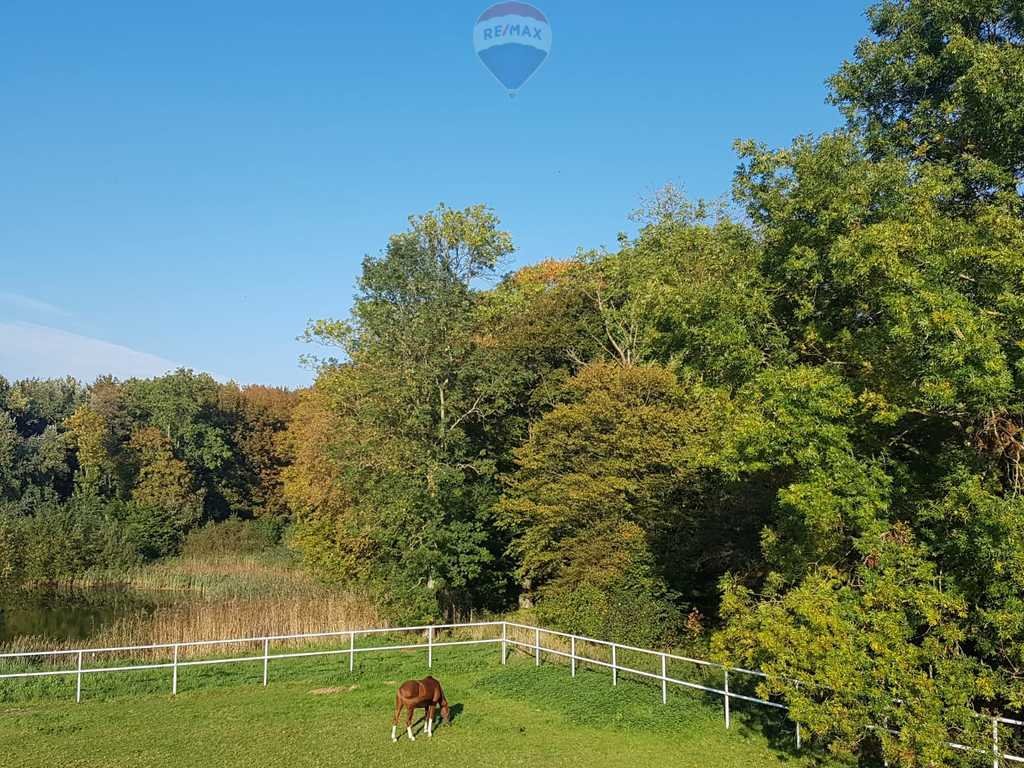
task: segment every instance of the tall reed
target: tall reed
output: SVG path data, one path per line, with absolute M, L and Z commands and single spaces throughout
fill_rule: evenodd
M 286 558 L 268 554 L 238 557 L 218 556 L 178 558 L 148 566 L 126 574 L 91 574 L 84 583 L 92 588 L 117 583 L 148 595 L 156 607 L 132 611 L 86 640 L 60 641 L 41 637 L 23 636 L 0 646 L 0 653 L 89 647 L 112 647 L 190 642 L 271 635 L 303 634 L 385 626 L 383 619 L 369 598 L 319 583 Z

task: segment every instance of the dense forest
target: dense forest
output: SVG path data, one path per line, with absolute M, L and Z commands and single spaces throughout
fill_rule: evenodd
M 186 534 L 199 525 L 232 517 L 259 518 L 269 539 L 279 535 L 289 519 L 280 474 L 288 459 L 280 441 L 299 396 L 283 389 L 217 384 L 211 377 L 182 370 L 156 379 L 119 382 L 105 377 L 85 387 L 72 379 L 8 382 L 0 377 L 0 587 L 71 583 L 89 571 L 123 572 L 133 566 L 177 552 Z
M 944 741 L 983 743 L 988 725 L 974 713 L 1024 709 L 1024 100 L 1024 6 L 1014 0 L 887 0 L 869 10 L 872 33 L 831 80 L 831 97 L 848 119 L 843 129 L 777 149 L 741 141 L 731 202 L 693 202 L 668 187 L 643 206 L 634 236 L 621 235 L 615 247 L 501 272 L 515 246 L 489 207 L 439 208 L 417 216 L 364 263 L 351 315 L 312 323 L 305 337 L 337 351 L 315 358 L 316 384 L 300 393 L 225 385 L 187 371 L 148 381 L 25 381 L 0 386 L 0 579 L 10 582 L 68 579 L 87 568 L 114 568 L 172 553 L 188 529 L 233 515 L 273 525 L 319 577 L 369 591 L 395 620 L 425 620 L 477 610 L 533 609 L 544 623 L 650 646 L 708 634 L 719 658 L 772 672 L 767 688 L 788 701 L 807 733 L 841 753 L 882 750 L 893 764 L 937 765 L 952 759 Z

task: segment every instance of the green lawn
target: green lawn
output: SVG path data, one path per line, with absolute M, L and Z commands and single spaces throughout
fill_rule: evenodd
M 86 677 L 83 704 L 74 705 L 72 682 L 51 680 L 21 686 L 0 680 L 0 765 L 4 768 L 165 768 L 298 768 L 317 766 L 404 767 L 416 764 L 473 768 L 496 766 L 590 766 L 599 760 L 601 767 L 736 766 L 811 765 L 810 755 L 793 755 L 792 733 L 784 723 L 761 719 L 766 713 L 738 706 L 731 731 L 724 730 L 720 705 L 683 690 L 670 692 L 668 705 L 661 705 L 659 688 L 626 678 L 612 689 L 607 671 L 583 670 L 572 680 L 566 667 L 549 664 L 536 669 L 529 658 L 516 657 L 502 669 L 495 648 L 452 648 L 437 651 L 433 672 L 443 683 L 455 714 L 452 728 L 438 728 L 433 739 L 390 741 L 390 718 L 396 681 L 426 674 L 423 653 L 361 655 L 351 676 L 345 658 L 286 660 L 271 663 L 271 685 L 259 686 L 260 664 L 183 669 L 178 697 L 169 696 L 169 673 L 160 671 Z

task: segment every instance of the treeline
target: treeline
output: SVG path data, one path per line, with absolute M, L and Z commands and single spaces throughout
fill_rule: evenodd
M 119 571 L 176 552 L 186 534 L 199 525 L 232 517 L 261 518 L 270 529 L 280 530 L 288 517 L 279 474 L 287 459 L 280 440 L 298 396 L 282 389 L 217 384 L 211 377 L 182 370 L 164 377 L 120 382 L 105 377 L 86 387 L 71 379 L 9 382 L 0 377 L 0 587 L 71 583 L 90 570 Z
M 647 207 L 636 237 L 622 237 L 617 248 L 526 267 L 489 284 L 514 246 L 492 211 L 480 206 L 418 215 L 365 264 L 350 318 L 312 323 L 308 337 L 338 347 L 338 358 L 322 360 L 315 386 L 302 395 L 288 433 L 294 462 L 285 472 L 285 492 L 296 518 L 295 544 L 316 571 L 374 589 L 396 614 L 422 619 L 467 609 L 535 605 L 541 620 L 586 633 L 650 644 L 712 629 L 719 657 L 773 673 L 764 691 L 784 697 L 807 734 L 836 750 L 905 765 L 950 764 L 949 740 L 991 750 L 991 723 L 975 715 L 1024 707 L 1024 205 L 1024 14 L 1019 3 L 994 0 L 880 2 L 869 13 L 873 31 L 832 81 L 832 96 L 849 118 L 846 128 L 778 150 L 741 142 L 732 207 L 689 203 L 668 189 Z
M 337 348 L 336 356 L 320 359 L 315 385 L 299 393 L 224 385 L 186 371 L 150 381 L 22 382 L 0 386 L 0 580 L 62 580 L 93 567 L 131 563 L 171 553 L 191 527 L 232 516 L 288 521 L 290 542 L 318 576 L 375 593 L 393 620 L 427 620 L 479 610 L 535 609 L 541 621 L 588 634 L 651 645 L 704 635 L 722 660 L 771 672 L 763 692 L 782 697 L 808 736 L 842 753 L 918 766 L 955 763 L 948 740 L 990 751 L 991 724 L 976 714 L 1024 710 L 1024 75 L 1024 10 L 1007 0 L 882 1 L 868 12 L 873 32 L 832 81 L 832 97 L 849 119 L 844 129 L 778 150 L 743 141 L 731 205 L 694 204 L 668 188 L 644 207 L 637 233 L 606 249 L 499 273 L 514 244 L 487 207 L 439 208 L 414 218 L 377 256 L 366 257 L 350 317 L 312 323 L 307 338 Z

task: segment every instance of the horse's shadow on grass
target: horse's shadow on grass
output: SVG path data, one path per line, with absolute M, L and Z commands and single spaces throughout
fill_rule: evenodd
M 449 724 L 454 724 L 455 720 L 461 715 L 464 709 L 464 705 L 460 703 L 450 705 L 449 710 Z M 426 711 L 425 713 L 413 722 L 413 728 L 425 726 L 426 722 Z

